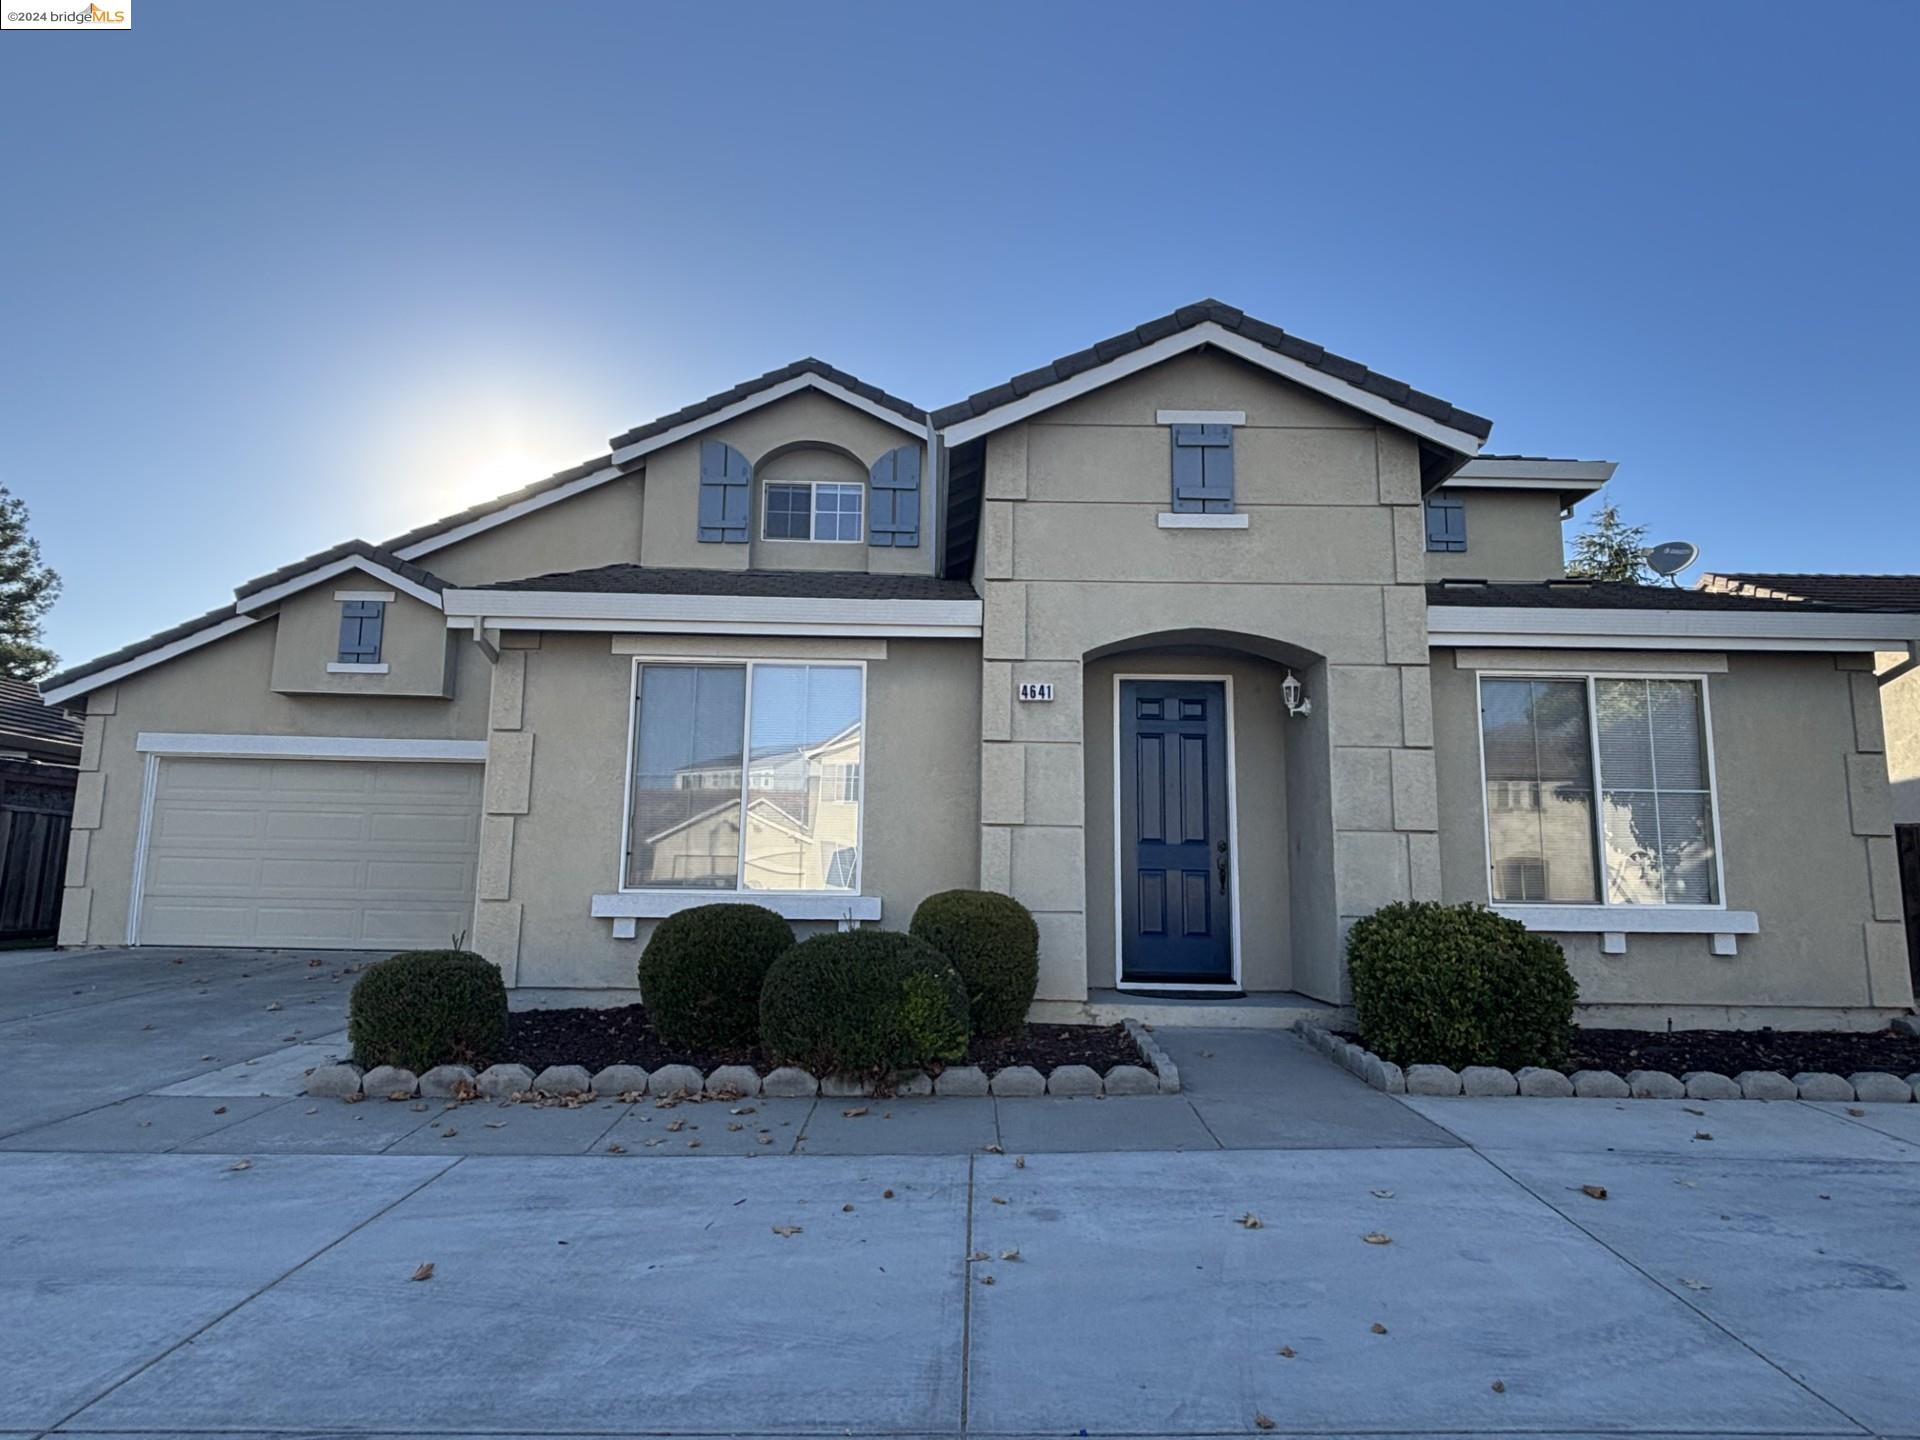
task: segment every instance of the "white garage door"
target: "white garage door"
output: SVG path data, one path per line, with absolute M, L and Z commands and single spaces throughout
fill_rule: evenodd
M 471 927 L 483 773 L 478 764 L 291 760 L 164 758 L 159 763 L 148 841 L 138 939 L 141 944 L 370 948 L 442 947 Z

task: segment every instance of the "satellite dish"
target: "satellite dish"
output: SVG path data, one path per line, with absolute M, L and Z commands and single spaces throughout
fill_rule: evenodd
M 1647 564 L 1658 575 L 1670 578 L 1692 566 L 1700 556 L 1697 545 L 1684 541 L 1674 541 L 1661 544 L 1648 551 L 1646 556 Z

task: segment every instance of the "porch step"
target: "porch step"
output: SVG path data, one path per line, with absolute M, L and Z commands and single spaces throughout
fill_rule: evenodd
M 1290 1029 L 1305 1019 L 1330 1028 L 1348 1028 L 1354 1023 L 1351 1008 L 1334 1005 L 1294 992 L 1256 992 L 1232 999 L 1209 996 L 1151 997 L 1110 989 L 1093 989 L 1085 1002 L 1037 1001 L 1029 1015 L 1036 1023 L 1112 1025 L 1131 1018 L 1153 1026 L 1268 1029 Z

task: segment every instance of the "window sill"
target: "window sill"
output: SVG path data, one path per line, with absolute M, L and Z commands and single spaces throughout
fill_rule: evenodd
M 1220 514 L 1216 513 L 1162 512 L 1157 515 L 1158 529 L 1248 529 L 1250 516 L 1242 513 Z
M 1697 907 L 1570 905 L 1494 905 L 1490 907 L 1497 913 L 1520 922 L 1531 931 L 1550 933 L 1601 934 L 1604 954 L 1625 954 L 1628 934 L 1711 935 L 1714 955 L 1729 956 L 1737 953 L 1737 935 L 1759 933 L 1757 912 Z
M 327 674 L 355 674 L 382 675 L 390 673 L 390 665 L 386 663 L 370 663 L 329 662 L 326 667 Z
M 760 905 L 789 920 L 838 922 L 842 929 L 854 928 L 863 921 L 877 921 L 881 915 L 881 898 L 840 892 L 751 892 L 708 890 L 661 890 L 600 893 L 592 896 L 591 913 L 596 918 L 612 918 L 615 939 L 635 939 L 638 919 L 661 919 L 683 910 L 709 904 L 740 903 Z

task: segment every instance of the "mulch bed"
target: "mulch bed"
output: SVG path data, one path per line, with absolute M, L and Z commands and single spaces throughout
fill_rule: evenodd
M 1898 1035 L 1890 1030 L 1866 1033 L 1760 1031 L 1693 1031 L 1657 1032 L 1617 1029 L 1577 1029 L 1573 1037 L 1567 1073 L 1583 1069 L 1609 1070 L 1623 1075 L 1634 1069 L 1663 1071 L 1678 1076 L 1690 1071 L 1712 1071 L 1732 1077 L 1744 1071 L 1776 1071 L 1789 1076 L 1802 1072 L 1828 1072 L 1843 1076 L 1862 1071 L 1882 1071 L 1903 1077 L 1920 1071 L 1920 1039 Z
M 726 1064 L 747 1064 L 763 1074 L 774 1067 L 760 1050 L 689 1050 L 667 1045 L 649 1023 L 644 1004 L 605 1008 L 574 1008 L 519 1011 L 510 1016 L 506 1053 L 497 1058 L 503 1063 L 519 1063 L 537 1072 L 547 1066 L 577 1064 L 592 1072 L 611 1064 L 633 1064 L 651 1071 L 671 1063 L 691 1064 L 705 1072 Z M 1146 1063 L 1124 1026 L 1029 1025 L 1021 1038 L 1005 1041 L 974 1040 L 965 1062 L 992 1071 L 1014 1065 L 1030 1065 L 1044 1074 L 1061 1065 L 1086 1064 L 1103 1074 L 1114 1065 Z

